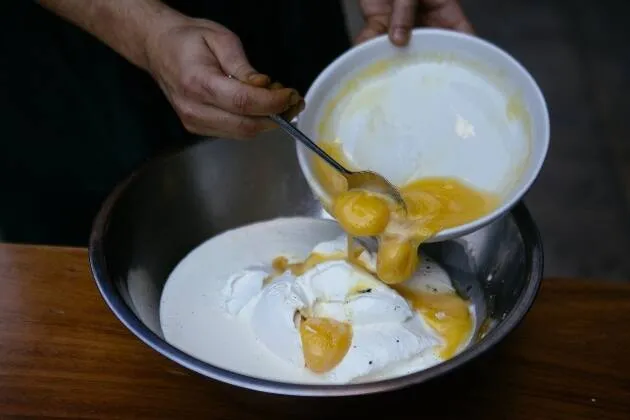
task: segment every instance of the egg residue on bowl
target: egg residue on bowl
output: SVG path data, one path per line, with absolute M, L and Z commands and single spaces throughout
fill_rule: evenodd
M 528 158 L 529 144 L 528 120 L 516 97 L 509 97 L 479 71 L 452 60 L 409 60 L 389 63 L 378 63 L 358 75 L 333 98 L 320 124 L 319 145 L 351 170 L 374 170 L 399 187 L 407 208 L 405 215 L 383 196 L 366 191 L 347 191 L 345 179 L 321 159 L 314 157 L 315 175 L 331 199 L 326 206 L 348 233 L 358 236 L 380 236 L 378 276 L 391 285 L 406 280 L 414 271 L 418 263 L 415 248 L 441 231 L 471 222 L 488 214 L 500 205 L 502 197 L 518 179 Z
M 426 256 L 421 268 L 406 282 L 391 287 L 376 279 L 376 256 L 338 231 L 337 225 L 325 220 L 296 221 L 285 219 L 282 234 L 273 229 L 282 221 L 273 221 L 238 229 L 211 240 L 194 251 L 179 264 L 167 282 L 162 296 L 160 314 L 162 328 L 167 341 L 198 358 L 251 376 L 270 377 L 290 382 L 343 384 L 399 376 L 425 369 L 448 359 L 464 349 L 472 339 L 476 323 L 474 305 L 456 294 L 448 274 L 434 261 Z M 230 274 L 221 269 L 204 284 L 200 267 L 214 267 L 205 260 L 220 261 L 203 248 L 221 252 L 242 241 L 258 244 L 264 227 L 268 228 L 269 246 L 262 259 L 233 270 L 234 264 L 226 263 L 233 269 Z M 312 242 L 316 237 L 320 239 L 307 250 L 302 246 Z M 296 232 L 287 238 L 288 229 L 295 225 Z M 262 250 L 260 243 L 252 248 Z M 272 257 L 272 249 L 279 254 Z

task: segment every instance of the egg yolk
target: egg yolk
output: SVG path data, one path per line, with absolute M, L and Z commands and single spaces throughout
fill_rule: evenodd
M 421 313 L 426 321 L 444 340 L 444 344 L 441 348 L 439 354 L 445 360 L 453 357 L 456 353 L 469 338 L 473 327 L 473 320 L 469 310 L 469 304 L 455 293 L 432 293 L 415 291 L 403 286 L 393 286 L 398 293 L 409 301 L 413 308 Z
M 350 324 L 341 322 L 327 318 L 308 318 L 301 321 L 299 330 L 301 339 L 306 368 L 316 373 L 324 373 L 329 371 L 339 364 L 349 350 L 352 340 L 352 328 Z
M 383 198 L 375 194 L 360 190 L 350 190 L 335 197 L 333 205 L 333 214 L 344 230 L 351 235 L 360 236 L 373 236 L 380 235 L 388 225 L 390 217 L 390 209 L 387 201 Z
M 418 262 L 417 248 L 424 242 L 442 230 L 465 224 L 481 217 L 495 208 L 499 203 L 498 196 L 473 189 L 463 182 L 453 178 L 443 177 L 426 178 L 414 181 L 399 189 L 407 207 L 407 214 L 403 216 L 381 196 L 367 191 L 347 190 L 345 179 L 320 159 L 316 158 L 314 165 L 315 174 L 326 190 L 333 198 L 332 213 L 346 232 L 350 235 L 359 236 L 378 236 L 380 240 L 377 258 L 377 275 L 384 283 L 397 284 L 409 279 L 416 269 Z M 323 142 L 320 146 L 339 161 L 352 169 L 344 155 L 339 143 Z M 387 231 L 389 224 L 397 225 L 396 234 Z
M 355 246 L 354 239 L 350 236 L 347 237 L 347 253 L 342 252 L 330 254 L 320 254 L 313 251 L 304 261 L 291 263 L 287 257 L 283 256 L 279 256 L 273 259 L 271 264 L 273 272 L 262 281 L 265 286 L 270 283 L 279 276 L 289 270 L 295 276 L 300 276 L 314 267 L 325 262 L 332 261 L 346 260 L 356 268 L 361 269 L 373 274 L 372 270 L 360 257 L 365 250 L 364 248 Z
M 272 262 L 272 267 L 278 276 L 288 270 L 290 270 L 293 275 L 300 276 L 313 267 L 326 261 L 341 260 L 346 258 L 345 254 L 340 253 L 336 255 L 324 255 L 316 253 L 311 253 L 305 261 L 294 263 L 289 263 L 289 260 L 285 256 L 276 257 Z
M 479 218 L 493 210 L 499 203 L 498 197 L 492 194 L 476 190 L 454 178 L 441 178 L 435 177 L 422 179 L 409 183 L 401 188 L 401 193 L 407 206 L 407 218 L 415 222 L 415 234 L 420 237 L 425 236 L 425 240 L 442 230 L 462 225 Z
M 313 169 L 316 177 L 322 185 L 324 189 L 332 196 L 335 196 L 346 191 L 347 189 L 347 183 L 345 177 L 340 174 L 326 162 L 323 159 L 313 156 Z M 317 144 L 327 153 L 336 160 L 341 163 L 348 165 L 347 161 L 341 147 L 338 143 L 330 142 L 322 142 Z
M 417 246 L 413 241 L 395 236 L 383 237 L 380 242 L 377 253 L 377 275 L 384 283 L 392 285 L 403 282 L 411 277 L 416 270 L 419 260 L 419 256 L 417 250 Z
M 294 263 L 290 263 L 288 259 L 284 256 L 280 256 L 273 259 L 272 266 L 274 273 L 267 278 L 265 282 L 266 284 L 289 269 L 294 276 L 300 276 L 315 266 L 330 261 L 347 260 L 352 264 L 367 271 L 371 271 L 359 258 L 364 251 L 362 247 L 355 247 L 352 238 L 348 237 L 348 254 L 342 252 L 331 254 L 321 254 L 314 252 L 310 254 L 304 261 Z
M 409 290 L 402 283 L 410 278 L 419 264 L 418 246 L 442 230 L 463 225 L 481 217 L 493 210 L 500 202 L 498 196 L 472 188 L 458 179 L 446 177 L 436 177 L 419 179 L 401 187 L 400 191 L 407 208 L 407 214 L 402 216 L 392 204 L 379 195 L 365 191 L 347 191 L 347 184 L 344 177 L 319 158 L 314 158 L 315 175 L 325 189 L 333 198 L 332 203 L 324 203 L 347 233 L 354 236 L 377 236 L 379 240 L 376 274 L 384 283 L 391 285 L 420 313 L 427 322 L 445 340 L 439 355 L 445 359 L 452 357 L 469 337 L 473 327 L 473 320 L 466 301 L 454 293 L 434 294 Z M 350 169 L 355 169 L 348 163 L 339 142 L 324 142 L 319 145 L 333 157 Z M 397 227 L 390 231 L 389 225 Z

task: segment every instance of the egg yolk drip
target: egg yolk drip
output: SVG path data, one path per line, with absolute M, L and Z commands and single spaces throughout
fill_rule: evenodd
M 370 271 L 359 258 L 365 249 L 354 247 L 351 237 L 348 240 L 348 254 L 340 252 L 333 254 L 321 254 L 314 252 L 310 254 L 305 260 L 300 262 L 290 263 L 288 258 L 284 256 L 276 257 L 272 262 L 272 267 L 275 273 L 265 280 L 270 281 L 277 276 L 289 270 L 295 276 L 299 276 L 310 270 L 315 266 L 328 261 L 345 260 L 359 268 Z
M 476 190 L 457 179 L 446 177 L 438 177 L 419 179 L 401 187 L 400 191 L 408 211 L 404 216 L 393 202 L 384 196 L 364 190 L 348 190 L 345 178 L 320 159 L 314 158 L 314 174 L 334 200 L 327 207 L 347 233 L 354 236 L 375 236 L 379 238 L 377 257 L 376 275 L 385 283 L 390 285 L 409 301 L 413 307 L 442 338 L 444 343 L 439 354 L 444 360 L 453 357 L 469 338 L 475 324 L 469 311 L 469 303 L 454 293 L 434 294 L 412 290 L 401 284 L 413 275 L 419 263 L 418 247 L 440 231 L 467 223 L 479 218 L 493 210 L 499 203 L 499 197 L 493 194 Z M 346 158 L 339 143 L 325 142 L 319 145 L 328 153 L 347 167 L 354 170 Z
M 470 337 L 474 322 L 469 310 L 469 306 L 467 302 L 454 293 L 432 293 L 415 291 L 399 285 L 393 287 L 396 291 L 410 302 L 414 309 L 420 312 L 425 320 L 443 339 L 444 343 L 439 352 L 439 356 L 445 360 L 453 357 L 460 348 L 467 342 Z
M 384 232 L 389 223 L 390 215 L 390 211 L 388 203 L 381 197 L 364 191 L 356 190 L 352 190 L 338 195 L 333 202 L 333 213 L 342 225 L 344 229 L 349 235 L 360 236 L 374 236 L 379 235 Z
M 310 370 L 316 373 L 324 373 L 329 371 L 339 364 L 349 350 L 352 340 L 352 328 L 350 324 L 327 318 L 308 318 L 301 321 L 299 329 L 305 362 L 306 367 Z
M 330 318 L 312 317 L 300 317 L 299 331 L 306 368 L 315 373 L 324 373 L 329 371 L 342 361 L 350 347 L 352 340 L 352 326 L 348 323 L 340 322 Z M 301 275 L 315 266 L 327 261 L 342 260 L 346 259 L 353 264 L 357 264 L 357 267 L 367 270 L 358 259 L 363 249 L 351 247 L 351 243 L 349 239 L 348 248 L 348 255 L 341 253 L 327 255 L 312 253 L 302 262 L 290 263 L 287 257 L 281 256 L 275 258 L 272 262 L 274 274 L 268 277 L 265 282 L 269 282 L 289 269 L 295 277 Z
M 320 159 L 315 159 L 314 164 L 315 174 L 327 191 L 333 198 L 330 211 L 349 235 L 360 236 L 379 236 L 379 247 L 377 255 L 377 275 L 386 284 L 397 284 L 409 279 L 416 269 L 419 261 L 417 250 L 420 245 L 440 231 L 470 222 L 488 213 L 499 205 L 499 199 L 495 195 L 475 190 L 457 179 L 445 177 L 439 177 L 420 179 L 403 186 L 400 191 L 407 208 L 407 214 L 403 215 L 393 202 L 381 195 L 364 190 L 347 190 L 345 179 L 326 163 Z M 323 149 L 339 161 L 350 167 L 339 143 L 325 142 L 320 144 Z
M 296 276 L 300 276 L 315 266 L 327 261 L 339 260 L 346 259 L 345 255 L 341 253 L 333 255 L 324 255 L 316 253 L 311 253 L 307 258 L 307 259 L 301 262 L 290 263 L 287 257 L 281 256 L 275 258 L 272 262 L 272 267 L 275 273 L 278 275 L 290 270 L 292 274 Z

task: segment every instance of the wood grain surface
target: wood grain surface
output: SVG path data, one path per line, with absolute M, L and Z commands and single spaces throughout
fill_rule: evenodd
M 0 419 L 90 418 L 99 419 L 138 418 L 157 419 L 254 419 L 367 418 L 381 409 L 386 418 L 445 419 L 630 419 L 630 284 L 570 279 L 547 279 L 532 310 L 518 329 L 489 355 L 446 377 L 406 390 L 373 396 L 329 399 L 282 397 L 248 391 L 208 380 L 181 368 L 148 348 L 128 332 L 104 304 L 90 275 L 86 250 L 27 246 L 0 245 Z

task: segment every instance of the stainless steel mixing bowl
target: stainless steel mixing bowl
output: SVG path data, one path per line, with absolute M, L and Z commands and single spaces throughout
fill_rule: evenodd
M 92 272 L 103 297 L 113 312 L 130 331 L 159 353 L 187 368 L 213 379 L 252 389 L 280 394 L 329 396 L 364 394 L 396 389 L 424 382 L 470 362 L 502 340 L 523 318 L 534 301 L 542 277 L 543 257 L 539 233 L 524 204 L 519 204 L 506 216 L 481 230 L 462 238 L 428 245 L 425 250 L 448 270 L 460 292 L 475 301 L 480 328 L 472 345 L 453 359 L 424 371 L 390 380 L 341 386 L 303 385 L 277 382 L 245 376 L 202 362 L 172 346 L 163 339 L 159 322 L 159 305 L 162 288 L 172 269 L 187 253 L 207 239 L 223 231 L 249 223 L 282 216 L 304 216 L 323 217 L 325 213 L 309 189 L 300 171 L 293 141 L 280 132 L 270 132 L 251 142 L 215 140 L 197 144 L 183 151 L 150 162 L 116 188 L 104 204 L 94 223 L 89 253 Z

